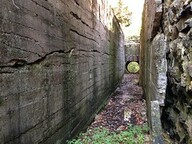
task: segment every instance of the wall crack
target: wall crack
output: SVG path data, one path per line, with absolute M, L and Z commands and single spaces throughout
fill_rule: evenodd
M 0 65 L 1 70 L 2 69 L 7 68 L 20 68 L 25 66 L 30 65 L 38 64 L 45 60 L 48 56 L 56 54 L 69 54 L 75 49 L 73 48 L 69 49 L 71 50 L 66 51 L 62 50 L 58 50 L 50 52 L 51 53 L 46 54 L 43 56 L 42 56 L 38 59 L 33 62 L 27 62 L 26 60 L 22 59 L 12 59 L 6 64 Z

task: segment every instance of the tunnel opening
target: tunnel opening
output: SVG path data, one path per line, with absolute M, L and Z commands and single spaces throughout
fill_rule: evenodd
M 127 73 L 138 74 L 140 69 L 139 61 L 127 61 L 125 65 L 125 68 Z

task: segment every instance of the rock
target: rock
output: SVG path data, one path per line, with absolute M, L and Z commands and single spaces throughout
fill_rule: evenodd
M 188 65 L 187 66 L 187 70 L 190 76 L 192 77 L 192 65 L 190 64 Z
M 185 34 L 187 30 L 191 30 L 190 29 L 188 26 L 188 25 L 185 24 L 185 20 L 183 19 L 179 20 L 179 21 L 176 25 L 177 28 L 179 32 L 184 32 Z
M 173 26 L 168 27 L 171 28 L 169 30 L 170 34 L 171 38 L 170 36 L 171 40 L 176 40 L 174 39 L 178 38 L 179 31 L 178 30 L 176 26 L 175 25 Z
M 168 11 L 168 15 L 169 21 L 171 24 L 174 24 L 175 20 L 174 22 L 175 14 L 172 10 L 173 9 L 169 9 Z
M 147 103 L 151 103 L 158 100 L 160 105 L 160 101 L 158 98 L 160 94 L 161 88 L 160 86 L 165 85 L 166 89 L 165 100 L 163 99 L 165 105 L 161 105 L 162 111 L 161 117 L 163 117 L 162 121 L 161 121 L 164 128 L 176 141 L 176 143 L 191 143 L 192 136 L 190 127 L 191 127 L 191 120 L 188 121 L 188 114 L 191 118 L 191 104 L 192 78 L 192 22 L 192 0 L 170 0 L 164 1 L 162 14 L 163 16 L 162 27 L 163 25 L 163 31 L 159 30 L 154 37 L 150 37 L 151 27 L 155 24 L 151 15 L 152 9 L 155 13 L 152 2 L 150 0 L 146 0 L 145 6 L 148 8 L 144 11 L 143 18 L 143 22 L 141 36 L 141 53 L 145 53 L 142 57 L 143 65 L 141 68 L 142 77 L 144 90 L 146 96 Z M 159 122 L 158 116 L 160 115 L 159 112 L 154 113 L 154 102 L 148 109 L 148 118 L 149 120 L 153 119 L 157 120 L 157 124 L 152 122 L 150 123 L 153 130 Z M 161 40 L 155 38 L 160 34 L 164 35 L 166 39 L 164 42 L 166 47 L 166 58 L 160 57 L 164 54 L 159 51 L 155 52 L 161 44 Z M 165 76 L 168 80 L 160 85 L 161 81 L 161 77 L 162 73 L 157 73 L 161 70 L 165 70 Z M 167 71 L 160 66 L 168 67 Z M 165 47 L 161 47 L 161 50 L 162 50 Z M 151 5 L 148 4 L 151 2 Z M 161 29 L 161 26 L 158 27 Z M 165 60 L 167 63 L 165 64 Z
M 186 34 L 189 36 L 189 40 L 192 40 L 192 29 L 190 29 L 190 31 Z
M 192 25 L 192 18 L 188 19 L 185 21 L 185 24 L 189 26 L 191 29 Z
M 152 116 L 151 114 L 152 124 L 152 132 L 153 138 L 155 142 L 160 141 L 161 141 L 162 137 L 161 139 L 162 128 L 160 120 L 160 115 L 159 102 L 157 101 L 152 101 L 151 104 L 151 110 Z
M 122 125 L 118 127 L 117 130 L 118 131 L 122 131 L 127 129 L 127 127 L 123 125 Z
M 124 121 L 129 121 L 130 117 L 131 119 L 132 111 L 131 110 L 125 109 L 124 112 Z
M 187 130 L 191 138 L 192 141 L 192 116 L 188 116 L 188 118 L 186 122 L 187 128 Z

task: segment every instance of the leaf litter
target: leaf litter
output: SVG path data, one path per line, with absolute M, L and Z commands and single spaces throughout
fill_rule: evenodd
M 139 74 L 125 74 L 122 81 L 117 88 L 113 94 L 110 98 L 107 104 L 100 113 L 97 114 L 94 120 L 88 129 L 91 131 L 93 129 L 99 127 L 103 127 L 108 129 L 109 131 L 114 132 L 118 132 L 123 131 L 128 129 L 130 125 L 146 125 L 147 121 L 146 110 L 146 104 L 145 100 L 143 96 L 143 92 L 142 87 L 138 86 L 139 80 Z M 149 134 L 146 134 L 146 144 L 151 143 Z

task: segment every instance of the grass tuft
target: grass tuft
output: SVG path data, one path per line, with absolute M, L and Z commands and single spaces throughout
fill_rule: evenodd
M 85 133 L 81 133 L 78 137 L 78 138 L 67 142 L 67 144 L 143 144 L 145 139 L 145 135 L 148 131 L 148 130 L 147 126 L 129 126 L 127 130 L 119 132 L 120 133 L 111 132 L 107 129 L 102 127 L 103 128 L 96 128 L 87 130 L 87 132 Z

